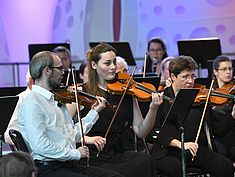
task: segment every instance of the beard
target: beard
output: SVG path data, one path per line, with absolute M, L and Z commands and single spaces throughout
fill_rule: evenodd
M 47 83 L 49 87 L 53 89 L 57 88 L 61 85 L 61 81 L 60 80 L 55 78 L 54 76 L 53 78 L 53 72 L 48 78 Z

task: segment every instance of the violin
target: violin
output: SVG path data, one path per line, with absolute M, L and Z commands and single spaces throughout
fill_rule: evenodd
M 231 94 L 227 88 L 215 88 L 211 93 L 211 97 L 210 95 L 209 100 L 212 104 L 216 105 L 220 105 L 225 104 L 231 99 L 235 99 L 235 96 Z M 200 104 L 205 102 L 208 94 L 209 89 L 208 89 L 204 86 L 200 84 L 195 84 L 194 88 L 198 88 L 199 90 L 199 92 L 196 97 L 194 101 L 194 105 L 200 105 Z
M 139 83 L 135 81 L 132 79 L 130 82 L 130 86 L 127 88 L 127 84 L 130 78 L 130 75 L 126 73 L 117 73 L 116 78 L 112 81 L 108 82 L 107 87 L 108 91 L 114 94 L 122 95 L 123 91 L 127 89 L 126 95 L 127 94 L 130 95 L 134 95 L 137 99 L 139 101 L 146 102 L 151 100 L 152 94 L 153 93 L 157 93 L 155 86 L 149 83 L 144 83 L 146 82 Z M 165 99 L 169 101 L 173 101 L 172 99 L 164 95 L 163 94 L 163 99 Z
M 231 94 L 235 94 L 235 85 L 234 81 L 232 82 L 227 83 L 221 88 L 224 89 L 229 90 L 227 91 Z
M 59 87 L 61 88 L 51 90 L 53 91 L 51 92 L 54 93 L 55 100 L 62 104 L 70 103 L 75 102 L 76 102 L 75 95 L 72 87 Z M 79 103 L 84 106 L 90 108 L 91 108 L 94 103 L 96 102 L 97 98 L 93 95 L 87 93 L 79 90 L 77 90 L 78 94 L 77 93 Z M 106 101 L 106 107 L 114 112 L 115 112 L 116 108 L 116 106 L 115 105 L 111 105 L 110 103 Z

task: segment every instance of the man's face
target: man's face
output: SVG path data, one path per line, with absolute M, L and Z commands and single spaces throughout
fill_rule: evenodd
M 52 69 L 52 71 L 48 78 L 47 82 L 49 87 L 53 89 L 59 87 L 61 85 L 62 77 L 63 79 L 64 69 L 62 63 L 59 57 L 55 55 L 54 57 L 53 55 L 54 65 L 51 69 Z
M 63 66 L 65 71 L 67 71 L 69 68 L 71 64 L 71 60 L 70 55 L 66 52 L 58 52 L 56 53 L 59 58 L 61 59 L 62 63 Z

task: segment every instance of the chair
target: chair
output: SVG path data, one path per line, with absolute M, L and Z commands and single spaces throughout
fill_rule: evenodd
M 20 132 L 16 130 L 12 129 L 8 131 L 10 132 L 9 133 L 10 137 L 12 140 L 17 150 L 20 151 L 26 152 L 28 153 L 29 151 L 23 138 Z

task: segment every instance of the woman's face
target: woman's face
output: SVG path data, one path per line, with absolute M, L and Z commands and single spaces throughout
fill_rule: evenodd
M 100 54 L 101 58 L 96 64 L 93 60 L 91 64 L 93 69 L 96 70 L 99 80 L 99 82 L 102 82 L 114 79 L 116 71 L 116 56 L 114 52 L 112 51 L 110 51 Z
M 160 43 L 152 42 L 149 47 L 148 54 L 153 61 L 153 58 L 155 58 L 159 61 L 158 62 L 162 61 L 163 56 L 165 52 Z
M 225 62 L 220 62 L 219 65 L 218 69 L 214 70 L 214 74 L 216 77 L 218 82 L 223 83 L 223 84 L 227 82 L 230 82 L 233 76 L 232 63 L 228 61 L 223 61 Z

